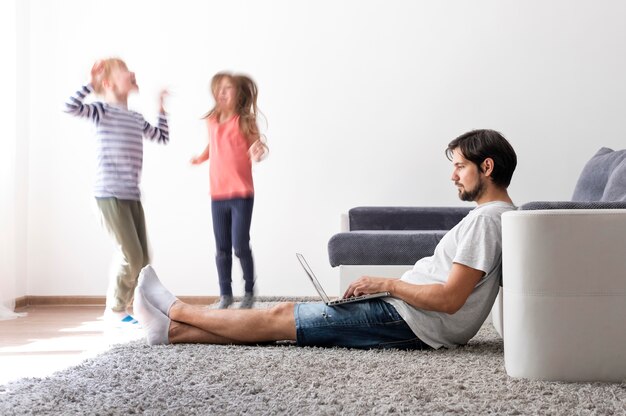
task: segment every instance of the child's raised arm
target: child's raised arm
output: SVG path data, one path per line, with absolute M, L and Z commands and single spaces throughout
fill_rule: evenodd
M 191 158 L 190 163 L 193 165 L 197 165 L 202 163 L 208 160 L 209 159 L 210 143 L 209 143 L 201 154 L 197 156 Z
M 167 120 L 166 113 L 164 107 L 164 101 L 168 94 L 168 90 L 162 90 L 159 94 L 158 104 L 159 106 L 159 110 L 158 123 L 157 127 L 152 126 L 151 124 L 145 121 L 144 122 L 143 132 L 144 136 L 153 141 L 164 144 L 168 143 L 169 139 L 169 128 Z
M 259 162 L 263 159 L 267 152 L 266 145 L 260 140 L 262 139 L 258 139 L 249 147 L 248 152 L 251 160 L 255 162 Z
M 249 147 L 248 148 L 248 154 L 250 158 L 253 162 L 260 162 L 265 157 L 268 152 L 268 147 L 263 141 L 263 139 L 259 131 L 258 126 L 254 122 L 252 134 L 248 138 Z
M 159 102 L 158 100 L 159 106 L 159 114 L 166 114 L 166 112 L 164 106 L 164 102 L 166 98 L 169 94 L 169 91 L 166 89 L 164 89 L 160 91 L 159 96 Z
M 143 132 L 143 136 L 153 141 L 157 141 L 159 143 L 167 144 L 169 140 L 169 129 L 167 119 L 164 113 L 160 113 L 158 119 L 158 126 L 156 127 L 144 120 Z
M 101 82 L 101 76 L 104 68 L 103 65 L 103 61 L 97 61 L 91 69 L 91 79 L 89 84 L 84 86 L 68 99 L 65 104 L 65 112 L 78 117 L 89 118 L 97 124 L 104 114 L 104 110 L 102 104 L 98 102 L 90 104 L 83 104 L 83 102 L 89 94 L 93 92 Z
M 104 60 L 99 60 L 94 63 L 90 72 L 91 78 L 90 84 L 92 85 L 98 93 L 102 87 L 103 76 L 105 67 L 104 66 Z

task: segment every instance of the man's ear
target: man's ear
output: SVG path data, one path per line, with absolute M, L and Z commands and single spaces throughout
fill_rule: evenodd
M 489 177 L 492 173 L 494 168 L 494 162 L 492 158 L 486 158 L 481 164 L 481 170 L 485 175 Z

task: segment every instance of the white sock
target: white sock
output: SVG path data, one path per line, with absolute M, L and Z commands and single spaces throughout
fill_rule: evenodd
M 138 283 L 138 287 L 141 287 L 146 300 L 160 311 L 167 316 L 169 316 L 169 310 L 176 300 L 176 297 L 168 290 L 163 285 L 158 278 L 153 268 L 149 265 L 147 265 L 140 272 Z
M 169 344 L 169 338 L 168 334 L 171 321 L 169 318 L 156 308 L 145 298 L 143 289 L 138 285 L 134 293 L 134 297 L 133 308 L 135 315 L 145 331 L 147 340 L 149 345 Z

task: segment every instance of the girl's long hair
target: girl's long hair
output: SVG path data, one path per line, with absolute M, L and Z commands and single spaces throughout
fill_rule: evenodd
M 265 136 L 260 134 L 257 122 L 257 117 L 259 113 L 257 105 L 258 89 L 256 83 L 248 76 L 241 74 L 235 74 L 227 72 L 219 72 L 212 77 L 211 84 L 211 91 L 216 104 L 203 118 L 215 117 L 219 119 L 220 114 L 220 110 L 217 104 L 218 100 L 218 88 L 221 81 L 225 78 L 229 78 L 235 86 L 237 91 L 235 111 L 239 116 L 239 125 L 242 132 L 249 141 L 258 138 L 267 151 L 268 149 Z

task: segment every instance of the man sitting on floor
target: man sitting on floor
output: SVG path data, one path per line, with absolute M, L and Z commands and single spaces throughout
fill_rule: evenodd
M 392 297 L 382 298 L 330 307 L 323 303 L 282 303 L 268 310 L 219 310 L 186 304 L 180 301 L 163 286 L 150 266 L 142 270 L 134 299 L 134 311 L 144 329 L 149 344 L 186 343 L 245 344 L 284 340 L 296 341 L 299 346 L 334 346 L 356 348 L 400 348 L 404 349 L 451 348 L 465 344 L 475 335 L 488 315 L 498 292 L 501 275 L 501 213 L 515 209 L 507 190 L 518 160 L 508 141 L 497 132 L 490 130 L 475 130 L 458 137 L 449 144 L 445 154 L 453 163 L 452 179 L 462 200 L 475 202 L 479 205 L 443 237 L 432 256 L 420 259 L 413 268 L 398 279 L 363 276 L 349 285 L 344 297 L 389 291 Z

